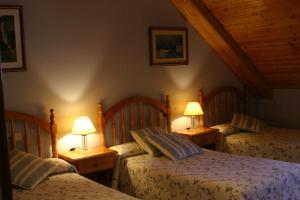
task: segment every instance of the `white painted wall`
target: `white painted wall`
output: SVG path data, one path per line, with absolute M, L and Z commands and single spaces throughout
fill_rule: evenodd
M 65 150 L 76 143 L 80 143 L 80 138 L 66 136 L 70 133 L 74 118 L 80 115 L 89 115 L 96 126 L 96 117 L 97 103 L 102 99 L 106 108 L 127 96 L 139 94 L 159 98 L 162 93 L 169 94 L 171 98 L 173 116 L 176 122 L 173 126 L 174 129 L 187 126 L 189 119 L 177 120 L 182 114 L 187 101 L 195 100 L 198 89 L 202 87 L 206 91 L 218 86 L 226 84 L 241 87 L 240 83 L 197 33 L 187 23 L 168 0 L 36 0 L 0 0 L 0 4 L 16 4 L 23 5 L 25 50 L 26 54 L 27 72 L 4 73 L 4 84 L 6 109 L 27 112 L 43 117 L 48 117 L 48 110 L 54 107 L 59 128 L 59 150 Z M 185 66 L 151 67 L 149 61 L 148 26 L 158 26 L 187 27 L 189 31 L 189 65 Z M 89 136 L 90 145 L 98 145 L 97 134 Z

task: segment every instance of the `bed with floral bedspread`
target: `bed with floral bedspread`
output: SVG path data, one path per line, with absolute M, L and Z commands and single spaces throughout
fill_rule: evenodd
M 54 200 L 58 199 L 63 200 L 132 200 L 136 199 L 125 194 L 92 181 L 78 174 L 73 172 L 74 170 L 68 166 L 65 166 L 68 168 L 59 168 L 58 172 L 47 177 L 46 179 L 33 189 L 29 190 L 15 187 L 14 186 L 13 193 L 14 200 Z
M 247 132 L 243 131 L 234 132 L 231 134 L 223 134 L 220 138 L 218 142 L 218 150 L 221 151 L 234 154 L 241 155 L 265 158 L 284 161 L 291 162 L 300 163 L 300 130 L 269 127 L 265 129 L 260 133 Z M 213 127 L 220 128 L 221 133 L 224 131 L 221 125 Z
M 110 188 L 104 186 L 100 184 L 94 182 L 86 178 L 74 173 L 62 173 L 64 174 L 55 175 L 50 177 L 38 186 L 32 190 L 13 189 L 13 193 L 14 199 L 19 200 L 53 200 L 57 199 L 66 200 L 109 200 L 134 200 L 134 198 Z
M 162 200 L 169 199 L 194 199 L 209 200 L 213 199 L 222 200 L 249 200 L 262 199 L 267 200 L 300 199 L 300 165 L 298 164 L 258 158 L 241 156 L 207 150 L 204 150 L 204 153 L 192 156 L 181 160 L 175 161 L 169 159 L 164 156 L 156 157 L 152 157 L 148 154 L 135 154 L 128 157 L 121 156 L 118 168 L 119 183 L 118 184 L 121 191 L 145 200 L 150 199 Z M 120 156 L 122 148 L 113 148 L 119 150 Z

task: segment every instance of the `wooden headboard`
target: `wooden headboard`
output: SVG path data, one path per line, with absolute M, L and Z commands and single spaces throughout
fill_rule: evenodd
M 25 113 L 6 111 L 5 116 L 7 123 L 7 129 L 8 133 L 7 134 L 10 140 L 10 145 L 11 149 L 16 149 L 17 145 L 16 144 L 17 136 L 18 132 L 16 123 L 21 124 L 23 133 L 20 140 L 23 140 L 25 149 L 23 149 L 27 152 L 29 152 L 31 145 L 36 146 L 37 148 L 38 154 L 41 158 L 42 153 L 42 149 L 41 132 L 43 130 L 50 134 L 52 157 L 58 157 L 57 148 L 57 126 L 54 120 L 54 111 L 52 108 L 50 111 L 50 122 L 40 119 L 32 115 Z M 31 144 L 32 140 L 28 138 L 30 138 L 28 125 L 33 125 L 35 128 L 36 139 L 35 144 Z
M 125 143 L 132 141 L 131 136 L 129 132 L 131 130 L 148 127 L 155 126 L 159 126 L 164 128 L 169 131 L 171 131 L 170 113 L 169 96 L 167 95 L 164 103 L 149 97 L 140 96 L 136 96 L 130 97 L 120 101 L 111 107 L 104 113 L 102 104 L 100 101 L 98 108 L 98 123 L 100 135 L 100 146 L 107 146 L 107 137 L 112 138 L 112 142 L 109 146 L 118 144 Z M 109 123 L 111 125 L 109 128 Z
M 224 87 L 219 87 L 212 90 L 204 95 L 202 89 L 199 90 L 199 101 L 202 106 L 204 112 L 204 116 L 200 120 L 200 124 L 203 119 L 205 126 L 212 126 L 218 124 L 226 123 L 231 121 L 234 113 L 241 113 L 248 114 L 248 94 L 246 91 L 244 92 L 234 87 L 230 86 L 222 86 Z

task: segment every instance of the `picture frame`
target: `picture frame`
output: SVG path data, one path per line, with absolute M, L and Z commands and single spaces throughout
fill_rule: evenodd
M 0 5 L 0 51 L 0 57 L 2 70 L 5 72 L 22 71 L 26 70 L 25 62 L 23 35 L 22 11 L 22 6 L 14 5 L 11 6 L 7 5 Z
M 149 29 L 150 63 L 151 66 L 160 65 L 188 65 L 188 33 L 187 28 L 163 27 L 150 27 Z

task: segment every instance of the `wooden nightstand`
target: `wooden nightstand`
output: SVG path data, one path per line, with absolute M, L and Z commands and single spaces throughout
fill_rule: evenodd
M 64 160 L 75 166 L 80 174 L 85 176 L 88 178 L 101 183 L 105 185 L 109 185 L 110 183 L 111 172 L 115 166 L 117 154 L 117 152 L 113 150 L 109 149 L 105 147 L 100 147 L 96 148 L 91 148 L 87 150 L 75 149 L 77 150 L 60 153 L 58 157 Z
M 204 128 L 184 129 L 183 129 L 176 131 L 177 133 L 185 136 L 198 145 L 209 149 L 215 149 L 215 144 L 216 146 L 218 136 L 219 134 L 218 129 L 203 127 Z

